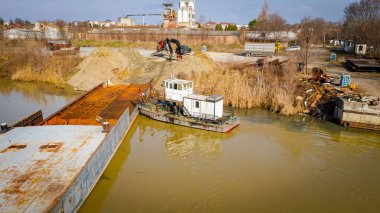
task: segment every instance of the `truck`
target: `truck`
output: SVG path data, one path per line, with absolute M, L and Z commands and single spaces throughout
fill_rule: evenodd
M 245 45 L 245 52 L 246 56 L 250 57 L 253 56 L 272 56 L 276 51 L 276 44 L 274 43 L 258 43 L 246 42 Z

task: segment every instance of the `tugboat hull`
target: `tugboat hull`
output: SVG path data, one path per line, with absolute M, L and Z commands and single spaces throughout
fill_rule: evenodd
M 188 118 L 183 116 L 176 115 L 163 111 L 156 111 L 151 109 L 151 108 L 143 106 L 139 108 L 141 114 L 149 118 L 159 121 L 178 125 L 193 128 L 205 130 L 210 131 L 225 133 L 229 132 L 239 125 L 240 121 L 237 117 L 235 119 L 231 121 L 227 121 L 222 124 L 218 124 L 203 122 L 192 118 Z

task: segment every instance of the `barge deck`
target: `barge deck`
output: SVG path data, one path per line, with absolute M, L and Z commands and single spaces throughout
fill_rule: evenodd
M 99 179 L 121 143 L 139 112 L 136 104 L 141 98 L 143 92 L 147 98 L 150 93 L 150 84 L 130 85 L 114 86 L 100 85 L 63 108 L 36 126 L 18 127 L 0 135 L 0 212 L 74 212 L 78 210 L 89 194 Z M 109 122 L 111 128 L 109 132 L 105 132 L 102 126 L 103 120 Z

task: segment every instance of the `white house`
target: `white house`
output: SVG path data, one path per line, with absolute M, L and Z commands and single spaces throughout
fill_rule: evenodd
M 135 20 L 132 18 L 126 17 L 122 17 L 120 18 L 119 19 L 118 26 L 135 26 Z
M 178 79 L 169 79 L 164 81 L 163 80 L 163 85 L 165 88 L 165 99 L 179 102 L 183 102 L 183 98 L 189 95 L 193 94 L 193 83 L 190 81 Z
M 184 97 L 184 103 L 183 101 L 184 106 L 188 112 L 192 117 L 196 117 L 206 119 L 212 120 L 216 120 L 222 117 L 223 117 L 223 96 L 219 95 L 206 96 L 202 95 L 193 94 L 188 96 Z

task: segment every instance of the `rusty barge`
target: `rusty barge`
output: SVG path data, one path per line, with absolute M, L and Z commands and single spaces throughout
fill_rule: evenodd
M 151 83 L 141 85 L 129 85 L 109 86 L 105 84 L 100 85 L 77 99 L 46 119 L 36 124 L 40 117 L 39 114 L 32 116 L 33 122 L 22 120 L 17 127 L 6 129 L 6 125 L 2 125 L 3 132 L 0 136 L 0 212 L 76 212 L 88 196 L 109 163 L 128 131 L 139 112 L 137 105 L 142 95 L 149 97 L 151 89 Z

